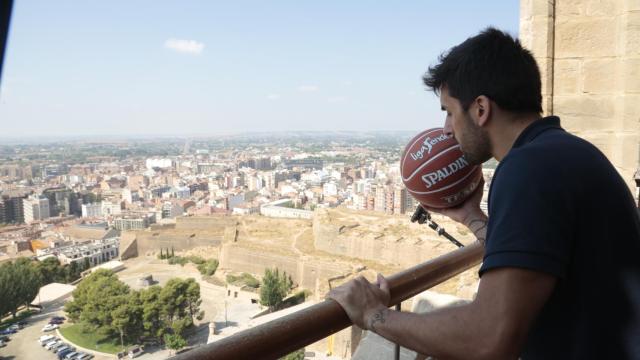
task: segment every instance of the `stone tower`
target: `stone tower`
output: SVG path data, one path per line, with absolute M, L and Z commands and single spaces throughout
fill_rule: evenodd
M 595 144 L 612 162 L 629 186 L 633 194 L 637 193 L 634 177 L 639 162 L 640 138 L 640 0 L 520 0 L 520 38 L 523 45 L 532 51 L 540 67 L 542 80 L 543 109 L 545 114 L 554 114 L 560 116 L 565 129 Z

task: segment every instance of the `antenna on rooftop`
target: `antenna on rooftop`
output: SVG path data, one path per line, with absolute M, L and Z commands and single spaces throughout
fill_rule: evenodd
M 429 227 L 437 232 L 439 236 L 443 236 L 451 242 L 460 248 L 464 247 L 464 245 L 447 232 L 443 227 L 439 226 L 436 222 L 431 219 L 431 214 L 420 205 L 418 205 L 414 213 L 411 218 L 411 222 L 417 222 L 421 224 L 427 223 Z

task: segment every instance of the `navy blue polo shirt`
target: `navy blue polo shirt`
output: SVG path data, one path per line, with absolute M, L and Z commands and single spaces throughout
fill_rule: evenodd
M 546 117 L 534 122 L 524 130 L 496 169 L 489 193 L 489 218 L 484 260 L 479 275 L 496 268 L 515 267 L 546 273 L 557 277 L 557 285 L 532 326 L 522 353 L 522 359 L 640 359 L 640 221 L 633 197 L 623 179 L 604 155 L 592 144 L 563 130 L 558 117 Z

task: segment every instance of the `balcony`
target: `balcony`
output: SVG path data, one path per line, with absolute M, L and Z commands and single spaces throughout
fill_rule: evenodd
M 340 306 L 334 300 L 326 300 L 319 303 L 274 320 L 237 333 L 217 341 L 179 355 L 175 359 L 277 359 L 290 353 L 313 343 L 350 326 L 351 322 Z M 483 247 L 478 242 L 388 277 L 391 297 L 388 307 L 392 307 L 423 292 L 480 263 L 483 255 Z M 355 351 L 354 358 L 364 358 Z M 396 359 L 399 358 L 399 348 L 396 348 Z

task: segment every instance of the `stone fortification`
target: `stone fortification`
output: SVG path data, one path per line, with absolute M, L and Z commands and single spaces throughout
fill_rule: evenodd
M 348 263 L 309 258 L 291 253 L 287 254 L 266 251 L 262 249 L 252 248 L 237 244 L 224 244 L 222 247 L 219 260 L 221 269 L 229 269 L 235 271 L 263 275 L 266 268 L 276 268 L 289 274 L 295 283 L 305 288 L 315 290 L 318 285 L 317 282 L 321 279 L 324 283 L 330 278 L 343 275 L 352 271 L 352 267 Z
M 344 209 L 329 210 L 322 210 L 318 211 L 313 223 L 314 244 L 316 249 L 332 254 L 359 259 L 372 260 L 399 268 L 406 268 L 436 257 L 456 249 L 454 245 L 438 235 L 425 225 L 411 224 L 408 216 L 392 216 L 367 212 L 361 212 Z M 458 232 L 458 226 L 440 217 L 436 221 L 443 226 L 455 237 L 464 243 L 469 243 L 474 240 L 470 234 Z
M 533 52 L 541 70 L 544 113 L 560 115 L 565 129 L 594 143 L 612 162 L 634 193 L 636 188 L 632 177 L 638 167 L 640 143 L 640 2 L 631 0 L 520 0 L 520 37 L 522 44 Z

